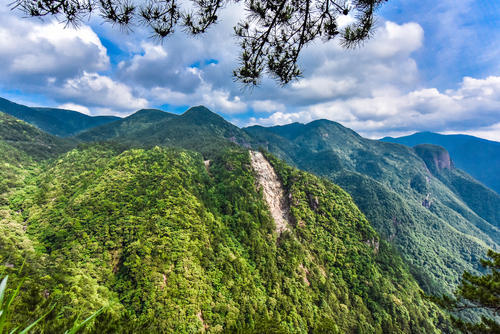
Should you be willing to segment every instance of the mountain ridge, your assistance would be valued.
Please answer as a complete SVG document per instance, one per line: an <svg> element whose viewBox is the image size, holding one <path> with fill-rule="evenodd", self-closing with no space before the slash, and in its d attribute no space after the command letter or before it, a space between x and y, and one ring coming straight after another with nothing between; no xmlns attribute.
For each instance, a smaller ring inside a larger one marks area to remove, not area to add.
<svg viewBox="0 0 500 334"><path fill-rule="evenodd" d="M460 134L446 135L430 132L418 132L408 136L399 137L395 138L391 137L383 137L381 141L397 143L412 147L421 144L433 144L441 146L447 149L450 153L457 167L465 171L482 183L498 193L500 193L500 177L497 172L500 167L500 142L493 141L473 136Z"/></svg>

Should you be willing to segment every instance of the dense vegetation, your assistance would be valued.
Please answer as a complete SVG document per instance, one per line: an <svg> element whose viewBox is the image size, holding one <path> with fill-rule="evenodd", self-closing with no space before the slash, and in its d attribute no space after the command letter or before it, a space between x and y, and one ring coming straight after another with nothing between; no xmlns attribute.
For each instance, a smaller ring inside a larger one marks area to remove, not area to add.
<svg viewBox="0 0 500 334"><path fill-rule="evenodd" d="M349 192L359 207L380 234L397 246L423 289L429 293L451 292L459 281L461 274L466 270L476 273L480 270L479 261L486 253L488 247L496 249L500 241L497 216L500 198L493 196L493 192L478 183L465 173L454 168L433 170L433 157L427 166L422 158L412 149L400 145L364 139L351 130L336 123L324 120L320 120L304 125L299 123L268 128L256 126L244 130L263 146L286 161L300 168L329 178Z"/></svg>
<svg viewBox="0 0 500 334"><path fill-rule="evenodd" d="M119 119L118 117L112 116L99 116L93 117L75 111L55 108L33 108L18 104L2 98L0 98L0 111L32 124L42 130L54 135L65 137L74 135L82 131L99 125L108 123Z"/></svg>
<svg viewBox="0 0 500 334"><path fill-rule="evenodd" d="M454 326L465 333L486 334L500 332L500 253L490 250L489 249L488 254L489 259L481 259L481 264L487 272L481 275L475 275L468 272L464 273L460 284L454 293L454 297L447 296L435 297L431 297L436 303L455 314L451 318ZM465 310L471 309L484 311L480 322L468 322L456 316Z"/></svg>
<svg viewBox="0 0 500 334"><path fill-rule="evenodd" d="M157 145L185 148L200 152L206 157L216 156L223 148L241 146L248 147L252 139L246 133L203 106L198 106L191 108L181 115L177 115L155 110L141 110L130 116L118 121L88 130L80 134L75 138L88 142L110 140L121 143L125 143L134 147L153 147Z"/></svg>
<svg viewBox="0 0 500 334"><path fill-rule="evenodd" d="M290 196L293 221L297 223L291 232L278 236L261 195L257 190L247 150L228 150L212 161L208 172L199 154L174 149L128 150L121 153L112 147L99 145L71 151L52 163L46 170L11 197L9 217L1 222L10 226L0 248L0 262L12 264L6 270L17 279L16 270L26 256L26 281L16 309L16 321L22 323L39 316L49 304L60 305L41 325L45 332L57 332L69 327L76 317L85 316L102 307L107 307L90 328L97 332L162 332L166 331L195 332L202 328L214 332L270 326L281 332L305 332L328 328L333 332L379 332L383 328L392 332L431 332L447 326L445 318L435 307L422 299L417 285L387 243L381 241L346 193L332 184L291 168L270 157ZM314 196L319 204L311 206L309 197Z"/></svg>
<svg viewBox="0 0 500 334"><path fill-rule="evenodd" d="M428 132L422 132L407 136L397 138L387 137L380 140L384 141L403 144L412 147L421 144L432 144L442 146L449 152L456 166L469 174L495 191L500 194L500 177L498 171L500 167L500 143L466 135L444 135Z"/></svg>
<svg viewBox="0 0 500 334"><path fill-rule="evenodd" d="M0 177L0 264L14 287L23 280L22 288L15 302L11 325L26 326L54 308L37 326L42 332L61 332L102 309L87 330L94 332L216 332L409 333L450 332L448 318L433 304L422 297L420 288L433 293L452 290L464 269L478 274L477 263L488 247L498 247L497 199L466 174L440 162L444 153L441 148L425 147L420 151L397 145L367 140L333 122L322 121L271 128L252 127L243 131L203 107L196 107L179 116L155 110L143 110L124 119L90 129L71 140L57 138L0 112ZM355 200L333 183L291 167L265 152L284 188L289 212L289 231L278 234L252 168L247 147L263 147L292 164L330 178L348 190ZM90 142L74 148L78 139ZM369 219L359 211L354 200Z"/></svg>

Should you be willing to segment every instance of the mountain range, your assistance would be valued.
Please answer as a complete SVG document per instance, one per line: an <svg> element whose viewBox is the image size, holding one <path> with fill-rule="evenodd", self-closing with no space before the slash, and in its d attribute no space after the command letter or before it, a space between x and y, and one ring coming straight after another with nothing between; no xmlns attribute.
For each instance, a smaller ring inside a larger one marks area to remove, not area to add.
<svg viewBox="0 0 500 334"><path fill-rule="evenodd" d="M34 125L42 130L57 136L66 137L72 136L86 129L114 121L119 119L119 117L111 116L89 116L76 111L54 108L28 107L24 105L18 104L0 97L0 112L6 113L19 119Z"/></svg>
<svg viewBox="0 0 500 334"><path fill-rule="evenodd" d="M415 146L421 144L432 144L444 147L451 154L455 166L463 170L496 192L500 194L500 176L498 172L500 165L500 143L479 138L467 135L445 135L429 132L421 132L408 136L395 138L391 137L387 137L380 139L383 141L402 144L409 146Z"/></svg>
<svg viewBox="0 0 500 334"><path fill-rule="evenodd" d="M178 115L152 109L141 110L129 116L86 128L82 125L68 138L63 119L49 132L0 112L0 145L2 156L0 194L0 260L14 279L23 279L18 269L26 258L24 270L28 275L15 319L21 323L53 304L63 305L43 323L43 332L60 332L76 318L88 315L90 311L105 305L106 311L95 320L90 330L94 332L284 332L340 333L351 332L431 333L453 331L443 311L422 296L421 289L432 295L452 291L464 270L478 273L480 260L488 248L498 249L500 238L500 196L455 166L453 157L441 146L421 145L414 148L366 139L337 123L325 120L265 128L258 126L240 129L201 105Z"/></svg>

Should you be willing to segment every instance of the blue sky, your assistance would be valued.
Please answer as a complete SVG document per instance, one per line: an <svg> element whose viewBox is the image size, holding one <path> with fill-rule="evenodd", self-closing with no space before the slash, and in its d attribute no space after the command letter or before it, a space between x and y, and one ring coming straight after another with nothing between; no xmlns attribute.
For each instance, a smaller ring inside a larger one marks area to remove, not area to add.
<svg viewBox="0 0 500 334"><path fill-rule="evenodd" d="M251 90L244 90L232 80L231 71L236 66L238 47L232 35L232 27L243 13L242 7L233 5L223 10L220 23L201 38L192 38L178 32L160 44L148 38L148 32L135 27L133 33L124 33L93 18L77 30L65 27L52 19L25 19L7 10L8 0L0 0L0 65L0 96L29 105L63 107L94 115L111 114L125 116L143 107L155 107L174 112L182 112L189 106L203 104L239 126L254 124L270 125L310 121L321 118L337 121L371 138L412 133L416 131L433 131L445 133L466 133L500 141L500 25L500 4L495 1L427 1L390 0L378 12L376 35L360 49L345 51L335 43L316 42L304 51L299 62L305 75L302 79L283 88L271 80L264 80L261 86Z"/></svg>

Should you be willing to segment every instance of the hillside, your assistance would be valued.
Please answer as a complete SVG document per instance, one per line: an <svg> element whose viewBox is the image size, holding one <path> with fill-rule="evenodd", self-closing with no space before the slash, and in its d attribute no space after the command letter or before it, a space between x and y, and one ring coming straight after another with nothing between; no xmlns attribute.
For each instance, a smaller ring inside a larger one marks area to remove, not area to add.
<svg viewBox="0 0 500 334"><path fill-rule="evenodd" d="M177 115L165 112L155 109L142 109L127 117L99 126L89 129L77 135L76 139L88 142L95 141L102 141L119 138L128 137L126 138L132 137L135 133L147 128L158 122L176 117Z"/></svg>
<svg viewBox="0 0 500 334"><path fill-rule="evenodd" d="M8 203L8 198L12 191L23 185L23 179L38 170L37 166L40 161L55 157L67 151L76 146L76 142L69 140L59 138L46 133L22 121L4 113L0 112L0 207Z"/></svg>
<svg viewBox="0 0 500 334"><path fill-rule="evenodd" d="M251 139L245 132L203 106L197 106L189 109L181 115L176 115L155 110L141 111L123 119L106 125L89 130L78 135L76 139L90 142L95 141L111 140L117 142L126 143L134 147L150 147L161 145L190 149L203 153L207 158L218 154L222 148L240 145L248 147Z"/></svg>
<svg viewBox="0 0 500 334"><path fill-rule="evenodd" d="M438 154L425 162L413 149L400 145L366 139L335 122L319 120L306 124L293 124L267 128L256 126L244 129L261 146L297 167L329 178L349 192L361 210L380 234L397 246L424 290L433 293L448 291L455 285L464 270L476 271L478 258L483 257L487 248L497 248L500 242L498 219L499 198L490 190L480 184L467 174L452 167L451 160L447 161ZM478 198L486 198L487 202L479 203Z"/></svg>
<svg viewBox="0 0 500 334"><path fill-rule="evenodd" d="M387 243L379 237L345 191L333 184L310 174L291 168L269 155L254 154L252 160L248 151L240 148L225 150L207 164L200 154L184 150L159 148L118 151L108 145L91 145L65 153L13 195L8 209L0 210L4 233L0 234L0 263L9 263L5 270L15 279L20 265L26 257L25 272L29 275L16 306L15 321L24 324L55 302L58 308L42 324L41 330L48 333L63 332L77 316L85 317L103 305L108 307L88 329L96 333L180 332L315 333L377 332L412 333L449 332L449 325L436 306L422 299L420 290L404 264ZM262 190L265 172L273 174L273 184L283 192L286 230L278 230ZM255 158L266 167L258 167Z"/></svg>
<svg viewBox="0 0 500 334"><path fill-rule="evenodd" d="M26 154L35 160L39 160L57 156L75 146L76 142L73 140L59 138L42 131L31 125L4 113L0 112L0 142L4 145L8 145Z"/></svg>
<svg viewBox="0 0 500 334"><path fill-rule="evenodd" d="M75 111L55 108L43 108L29 107L15 103L0 97L0 112L8 114L33 125L44 131L56 136L67 137L74 135L84 130L120 119L114 116L89 116Z"/></svg>
<svg viewBox="0 0 500 334"><path fill-rule="evenodd" d="M500 228L500 195L488 188L459 169L455 168L452 160L448 152L443 147L427 144L422 144L414 147L415 152L422 158L433 175L445 184L449 188L478 215L498 228ZM497 230L491 230L490 233L497 236Z"/></svg>
<svg viewBox="0 0 500 334"><path fill-rule="evenodd" d="M397 138L387 137L380 140L384 141L402 144L412 147L421 144L432 144L444 147L451 155L456 166L463 170L488 187L500 194L500 176L498 172L500 165L500 143L466 135L444 135L428 132L422 132L407 136Z"/></svg>

